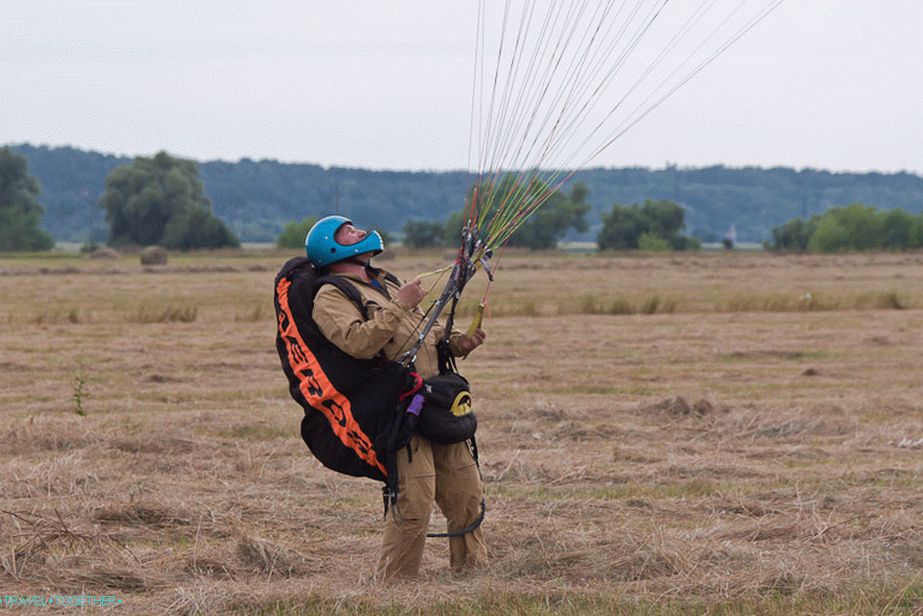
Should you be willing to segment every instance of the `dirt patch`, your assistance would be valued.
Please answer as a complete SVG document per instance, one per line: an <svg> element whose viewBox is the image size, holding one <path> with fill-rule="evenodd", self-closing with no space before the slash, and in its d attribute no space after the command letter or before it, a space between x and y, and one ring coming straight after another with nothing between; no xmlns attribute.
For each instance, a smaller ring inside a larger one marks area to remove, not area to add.
<svg viewBox="0 0 923 616"><path fill-rule="evenodd" d="M681 395L676 397L665 399L653 404L643 405L637 408L636 412L645 415L664 415L677 417L694 416L701 417L715 413L715 407L711 402L704 398L698 400L691 404L685 400Z"/></svg>
<svg viewBox="0 0 923 616"><path fill-rule="evenodd" d="M160 384L169 383L181 383L187 381L187 379L179 378L155 373L146 377L143 381L147 382Z"/></svg>
<svg viewBox="0 0 923 616"><path fill-rule="evenodd" d="M566 418L567 414L564 410L551 405L540 405L529 409L528 414L540 419L550 422L557 422L562 421Z"/></svg>

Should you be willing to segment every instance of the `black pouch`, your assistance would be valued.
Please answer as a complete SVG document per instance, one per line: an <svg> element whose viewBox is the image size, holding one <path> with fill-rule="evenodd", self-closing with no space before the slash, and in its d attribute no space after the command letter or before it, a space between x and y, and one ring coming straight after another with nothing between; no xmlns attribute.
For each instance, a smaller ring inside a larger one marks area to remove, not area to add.
<svg viewBox="0 0 923 616"><path fill-rule="evenodd" d="M466 379L458 374L450 372L435 376L425 380L421 392L425 399L418 425L418 432L435 443L448 444L466 441L474 436L477 426L477 420L472 409L472 400L469 385Z"/></svg>

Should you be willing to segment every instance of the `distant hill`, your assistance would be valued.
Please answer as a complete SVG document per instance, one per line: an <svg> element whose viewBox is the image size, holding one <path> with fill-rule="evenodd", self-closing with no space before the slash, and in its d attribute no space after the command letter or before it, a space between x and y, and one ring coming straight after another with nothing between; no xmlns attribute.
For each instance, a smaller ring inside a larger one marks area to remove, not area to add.
<svg viewBox="0 0 923 616"><path fill-rule="evenodd" d="M601 214L615 203L630 204L648 199L672 199L687 209L687 231L705 239L720 238L731 224L735 224L740 242L766 240L772 228L796 216L817 214L834 205L842 205L857 201L884 209L899 208L915 213L923 212L923 178L914 174L842 173L784 168L732 168L717 166L705 168L668 168L655 170L636 168L583 170L575 179L589 186L589 202L595 207L590 217L591 231L582 238L594 240ZM215 161L200 163L201 176L215 211L244 241L274 241L285 223L308 216L337 212L357 219L361 224L397 232L408 218L444 220L462 205L468 179L464 172L424 172L380 171L243 159L235 163ZM103 211L97 206L106 175L116 166L131 163L131 159L66 147L54 148L26 144L11 146L28 158L30 172L43 184L39 200L45 206L44 227L59 241L105 240L107 229Z"/></svg>

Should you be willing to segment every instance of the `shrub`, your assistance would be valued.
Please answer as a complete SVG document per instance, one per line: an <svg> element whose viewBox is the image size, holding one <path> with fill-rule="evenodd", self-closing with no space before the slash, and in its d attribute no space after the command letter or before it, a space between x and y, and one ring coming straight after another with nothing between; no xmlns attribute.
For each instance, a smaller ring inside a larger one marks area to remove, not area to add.
<svg viewBox="0 0 923 616"><path fill-rule="evenodd" d="M444 224L439 222L425 221L411 219L406 222L402 230L404 235L403 243L411 248L424 248L438 246L443 244Z"/></svg>
<svg viewBox="0 0 923 616"><path fill-rule="evenodd" d="M278 237L276 244L278 248L304 248L306 235L317 220L315 216L309 216L299 221L293 221L288 223Z"/></svg>
<svg viewBox="0 0 923 616"><path fill-rule="evenodd" d="M659 236L652 233L642 233L638 241L638 247L640 250L647 251L665 252L671 250L671 246L669 241Z"/></svg>

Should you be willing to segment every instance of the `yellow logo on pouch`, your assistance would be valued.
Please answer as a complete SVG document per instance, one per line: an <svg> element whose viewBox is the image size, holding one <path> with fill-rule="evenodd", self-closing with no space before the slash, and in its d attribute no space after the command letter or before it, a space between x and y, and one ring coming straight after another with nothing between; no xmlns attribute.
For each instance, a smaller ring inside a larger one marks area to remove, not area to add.
<svg viewBox="0 0 923 616"><path fill-rule="evenodd" d="M456 397L451 407L451 411L454 416L462 416L472 412L472 402L470 393L466 391L461 391Z"/></svg>

